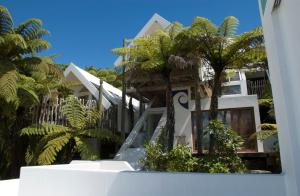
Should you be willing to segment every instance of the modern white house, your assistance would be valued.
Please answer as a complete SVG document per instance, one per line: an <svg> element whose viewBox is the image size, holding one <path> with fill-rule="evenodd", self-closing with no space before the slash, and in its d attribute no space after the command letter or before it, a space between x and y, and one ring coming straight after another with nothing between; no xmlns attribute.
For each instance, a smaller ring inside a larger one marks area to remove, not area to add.
<svg viewBox="0 0 300 196"><path fill-rule="evenodd" d="M182 195L193 196L200 193L210 196L229 196L233 195L246 196L263 196L267 195L278 196L300 196L300 158L299 154L300 150L300 103L298 99L300 95L299 87L300 81L298 74L300 70L299 62L300 40L299 10L300 6L299 0L259 0L259 5L266 42L268 57L270 64L270 75L275 106L275 111L279 129L279 138L282 163L282 174L266 174L262 175L252 174L222 174L166 173L135 172L123 162L112 168L106 164L85 162L58 166L24 167L21 170L20 182L4 182L0 184L1 195L1 185L19 188L18 196L25 196L51 195L61 196L98 195L111 196L124 195L137 196L168 195L177 196ZM193 102L189 87L179 87L178 91L184 90L185 98L179 98L176 108L177 111L193 111ZM252 95L225 95L220 98L226 104L230 104L228 100L244 96L247 97ZM163 108L153 108L145 111L153 113L164 113ZM186 125L183 121L181 125L175 127L178 135L180 127L185 130ZM18 195L12 191L4 195ZM185 121L191 126L191 118ZM159 120L159 124L163 124L163 120ZM254 108L249 100L249 106ZM185 108L188 101L188 109ZM188 116L193 115L186 112ZM153 140L156 132L154 130Z"/></svg>
<svg viewBox="0 0 300 196"><path fill-rule="evenodd" d="M128 161L136 169L140 167L140 160L145 153L144 148L145 141L150 141L155 142L160 134L166 122L165 89L158 80L158 85L155 83L153 88L148 86L137 89L129 85L127 90L126 103L127 109L125 115L125 132L129 135L114 159L118 160ZM248 140L249 136L260 130L260 118L257 95L249 91L250 86L247 83L247 76L244 70L234 70L234 74L231 74L222 85L222 95L219 99L219 118L225 123L236 131L241 136L245 139L245 144L239 153L258 153L271 151L270 146L264 146L262 141L258 140ZM174 145L179 144L184 144L190 146L193 151L196 152L195 111L195 105L194 84L186 81L174 82L173 93L173 98L175 113L175 132ZM99 95L100 79L71 63L64 72L67 81L75 83L71 88L77 97L81 98L99 100ZM117 108L117 112L114 119L117 123L115 129L120 132L122 128L121 123L122 91L103 81L102 88L102 104L105 110L109 110L113 107ZM171 23L159 15L155 13L135 37L141 37L150 35L159 29L167 28ZM205 85L203 87L203 94L201 102L203 114L203 127L205 132L208 121L211 89ZM133 121L135 125L130 127L128 122L130 118L128 108L130 97L132 101L134 116ZM203 80L208 80L206 72L207 69L202 68L200 78ZM204 149L208 149L208 135L205 135ZM192 75L190 70L184 76L186 79ZM120 63L121 59L120 57L115 61L115 65ZM140 78L135 78L136 82Z"/></svg>

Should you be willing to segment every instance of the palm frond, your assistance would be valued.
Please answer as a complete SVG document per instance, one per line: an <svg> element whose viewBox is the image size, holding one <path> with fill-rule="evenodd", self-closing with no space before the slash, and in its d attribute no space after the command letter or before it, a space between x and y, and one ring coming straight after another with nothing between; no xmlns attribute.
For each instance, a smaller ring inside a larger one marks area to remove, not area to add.
<svg viewBox="0 0 300 196"><path fill-rule="evenodd" d="M99 159L99 157L97 153L91 145L89 141L85 138L81 137L76 137L74 138L76 145L76 147L77 149L80 154L81 159L88 160L95 160Z"/></svg>
<svg viewBox="0 0 300 196"><path fill-rule="evenodd" d="M22 35L26 41L35 39L39 39L43 37L45 35L49 34L48 30L42 29L42 21L38 19L30 19L25 21L16 27L15 27L14 31L17 33Z"/></svg>
<svg viewBox="0 0 300 196"><path fill-rule="evenodd" d="M14 52L19 52L21 50L26 50L27 48L27 44L25 40L21 35L13 33L7 33L2 36L5 41L5 46L9 48L9 52L12 52L10 51L14 50Z"/></svg>
<svg viewBox="0 0 300 196"><path fill-rule="evenodd" d="M33 39L35 40L28 41L27 44L28 48L27 46L27 52L30 53L38 53L48 49L52 46L51 45L48 41L41 39Z"/></svg>
<svg viewBox="0 0 300 196"><path fill-rule="evenodd" d="M17 83L18 75L17 70L9 68L11 69L0 70L0 97L8 102L10 102L16 99L17 91ZM0 63L1 65L1 61Z"/></svg>
<svg viewBox="0 0 300 196"><path fill-rule="evenodd" d="M63 113L71 126L77 129L81 129L85 127L86 125L86 123L85 118L86 118L83 106L81 104L78 99L74 96L69 96L65 101L65 103L62 108Z"/></svg>
<svg viewBox="0 0 300 196"><path fill-rule="evenodd" d="M56 159L57 155L69 141L71 137L71 135L70 133L66 133L52 140L48 141L46 145L43 150L43 152L39 155L38 160L38 164L41 165L48 165L53 163Z"/></svg>
<svg viewBox="0 0 300 196"><path fill-rule="evenodd" d="M218 29L215 24L214 24L209 20L207 18L201 17L196 17L193 22L191 27L193 31L195 31L197 33L201 32L204 33L208 34L209 33L213 33L217 32Z"/></svg>
<svg viewBox="0 0 300 196"><path fill-rule="evenodd" d="M10 32L13 30L13 21L10 13L6 7L2 6L0 6L0 35Z"/></svg>
<svg viewBox="0 0 300 196"><path fill-rule="evenodd" d="M70 130L68 129L70 128L61 125L57 125L48 123L43 123L39 125L35 124L34 124L28 127L23 128L20 133L21 136L29 136L38 135L42 136L43 135L47 135L55 133L64 133Z"/></svg>
<svg viewBox="0 0 300 196"><path fill-rule="evenodd" d="M113 142L119 143L120 142L120 138L112 133L110 130L102 129L85 129L80 132L80 135L98 139L102 141Z"/></svg>
<svg viewBox="0 0 300 196"><path fill-rule="evenodd" d="M226 17L222 23L218 28L218 32L221 36L226 37L230 37L234 36L236 32L239 25L239 22L237 18L233 16L228 16L230 17Z"/></svg>

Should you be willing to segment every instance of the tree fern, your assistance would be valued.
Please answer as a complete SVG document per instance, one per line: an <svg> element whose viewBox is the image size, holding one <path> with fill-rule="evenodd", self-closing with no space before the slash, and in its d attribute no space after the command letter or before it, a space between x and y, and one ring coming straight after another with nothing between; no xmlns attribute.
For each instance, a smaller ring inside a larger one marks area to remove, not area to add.
<svg viewBox="0 0 300 196"><path fill-rule="evenodd" d="M37 125L35 124L28 127L23 128L21 131L20 135L22 136L26 135L28 136L37 135L41 135L41 136L50 134L55 133L63 133L68 131L70 129L66 127L65 126L53 124L48 123L44 123L40 125Z"/></svg>
<svg viewBox="0 0 300 196"><path fill-rule="evenodd" d="M73 96L69 96L65 101L65 103L62 108L63 112L69 123L72 127L80 129L84 128L86 126L85 115L84 109L77 98Z"/></svg>
<svg viewBox="0 0 300 196"><path fill-rule="evenodd" d="M222 23L218 28L218 32L221 36L226 37L231 37L235 35L239 24L239 22L237 18L233 16L228 16L230 17L226 17Z"/></svg>
<svg viewBox="0 0 300 196"><path fill-rule="evenodd" d="M102 129L85 129L80 132L81 137L82 136L86 136L92 138L96 138L102 141L111 142L121 143L120 142L121 139L117 136L115 136L110 130Z"/></svg>
<svg viewBox="0 0 300 196"><path fill-rule="evenodd" d="M3 7L5 6L0 6L0 35L3 34L7 33L12 31L13 25L13 21L10 13L7 8Z"/></svg>
<svg viewBox="0 0 300 196"><path fill-rule="evenodd" d="M97 153L91 145L89 141L85 138L78 136L80 137L75 137L76 148L80 154L81 158L87 160L95 160L99 159L98 153Z"/></svg>
<svg viewBox="0 0 300 196"><path fill-rule="evenodd" d="M56 156L69 141L71 137L72 137L70 133L65 133L65 134L54 139L49 141L44 148L42 153L39 156L38 160L38 164L42 165L46 165L51 164L56 160Z"/></svg>
<svg viewBox="0 0 300 196"><path fill-rule="evenodd" d="M29 19L20 24L16 27L14 29L15 32L23 36L25 40L28 40L39 39L48 34L50 33L47 30L43 29L42 28L42 21L38 19Z"/></svg>
<svg viewBox="0 0 300 196"><path fill-rule="evenodd" d="M13 70L9 70L3 73L2 71L2 74L0 69L0 97L8 102L14 101L16 99L17 89L17 77L18 75L16 70L12 69ZM1 65L1 60L0 63Z"/></svg>
<svg viewBox="0 0 300 196"><path fill-rule="evenodd" d="M118 137L114 136L112 132L108 130L98 129L90 129L91 124L95 126L100 117L99 111L92 109L87 109L80 103L78 99L73 96L69 96L63 104L63 112L68 122L66 126L45 123L32 125L21 130L21 136L27 136L31 139L37 139L37 142L33 145L29 146L27 158L28 160L28 164L53 164L58 157L58 153L63 150L69 153L74 152L78 152L82 159L96 160L99 157L88 141L92 138L106 142L114 142L119 143L120 139Z"/></svg>

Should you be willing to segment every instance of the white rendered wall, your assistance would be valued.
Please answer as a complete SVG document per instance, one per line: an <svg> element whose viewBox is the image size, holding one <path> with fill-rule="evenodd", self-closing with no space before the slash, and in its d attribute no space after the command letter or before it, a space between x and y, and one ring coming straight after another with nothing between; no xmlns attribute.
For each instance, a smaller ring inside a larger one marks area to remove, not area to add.
<svg viewBox="0 0 300 196"><path fill-rule="evenodd" d="M186 136L186 143L192 148L193 144L192 131L192 127L191 112L195 110L195 101L191 99L190 95L191 95L189 86L184 88L175 88L172 90L183 90L188 89L188 95L181 94L179 93L175 95L173 99L174 103L175 115L175 145L176 143L176 136ZM260 117L258 104L256 95L226 95L228 96L223 96L219 98L219 109L236 108L247 108L245 107L253 108L255 120L256 131L260 131ZM210 99L202 99L201 104L202 110L209 110L210 104ZM188 101L189 108L187 109L182 106L179 102L179 96L182 96L181 102ZM257 140L258 148L258 152L262 152L264 151L263 147L263 143L259 140Z"/></svg>
<svg viewBox="0 0 300 196"><path fill-rule="evenodd" d="M18 196L19 184L19 179L14 179L10 180L4 180L0 181L0 195L3 196Z"/></svg>
<svg viewBox="0 0 300 196"><path fill-rule="evenodd" d="M197 195L214 196L264 196L268 195L275 196L285 196L285 192L283 178L281 175L263 174L265 175L253 174L211 174L189 173L161 173L139 172L126 171L122 172L107 171L91 169L68 169L58 168L54 166L45 166L43 167L25 167L21 169L21 176L19 188L19 196L111 196L193 196Z"/></svg>
<svg viewBox="0 0 300 196"><path fill-rule="evenodd" d="M260 4L260 11L265 38L267 52L270 70L270 75L274 99L276 118L278 124L280 151L281 154L282 168L284 174L286 187L288 196L300 196L300 110L300 75L300 25L299 21L300 17L300 0L282 0L280 5L276 10L272 11L274 0L268 0L264 14L262 12L262 7Z"/></svg>

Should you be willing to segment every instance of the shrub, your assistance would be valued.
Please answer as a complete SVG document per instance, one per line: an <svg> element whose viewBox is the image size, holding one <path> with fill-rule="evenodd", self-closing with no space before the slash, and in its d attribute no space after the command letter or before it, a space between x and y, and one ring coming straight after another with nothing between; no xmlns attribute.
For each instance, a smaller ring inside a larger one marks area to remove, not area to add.
<svg viewBox="0 0 300 196"><path fill-rule="evenodd" d="M149 143L145 145L146 151L147 152L145 158L142 160L141 161L144 166L144 167L146 170L155 171L166 171L166 168L167 154L163 152L162 147L163 146L159 144Z"/></svg>
<svg viewBox="0 0 300 196"><path fill-rule="evenodd" d="M218 169L221 171L225 171L228 169L229 172L241 172L245 171L245 167L242 161L237 154L238 150L239 150L243 143L243 139L234 131L228 127L222 122L218 120L214 120L209 123L208 127L208 131L215 136L215 145L214 143L215 154L209 155L208 160L201 160L210 164L208 171L215 171ZM221 165L224 169L220 169Z"/></svg>
<svg viewBox="0 0 300 196"><path fill-rule="evenodd" d="M164 152L161 144L156 144L150 143L146 145L146 155L142 162L146 170L153 171L183 172L198 172L221 173L245 172L245 167L241 159L238 157L237 152L243 143L242 138L236 134L233 130L226 126L220 121L211 121L208 126L208 132L214 134L215 138L215 153L210 155L205 155L198 158L193 157L191 149L187 146L183 145L179 145L175 146L172 150L168 152Z"/></svg>
<svg viewBox="0 0 300 196"><path fill-rule="evenodd" d="M183 145L178 145L172 149L168 154L167 159L167 171L174 172L189 172L194 171L194 167L197 165L197 158L194 157L193 158L191 149L187 146Z"/></svg>
<svg viewBox="0 0 300 196"><path fill-rule="evenodd" d="M182 145L178 145L171 150L170 152L164 153L162 147L162 146L163 145L150 143L146 145L146 149L147 153L145 158L142 161L143 164L145 169L151 171L159 171L180 172L189 172L194 170L194 168L197 164L197 158L194 158L192 155L191 149L187 146Z"/></svg>

